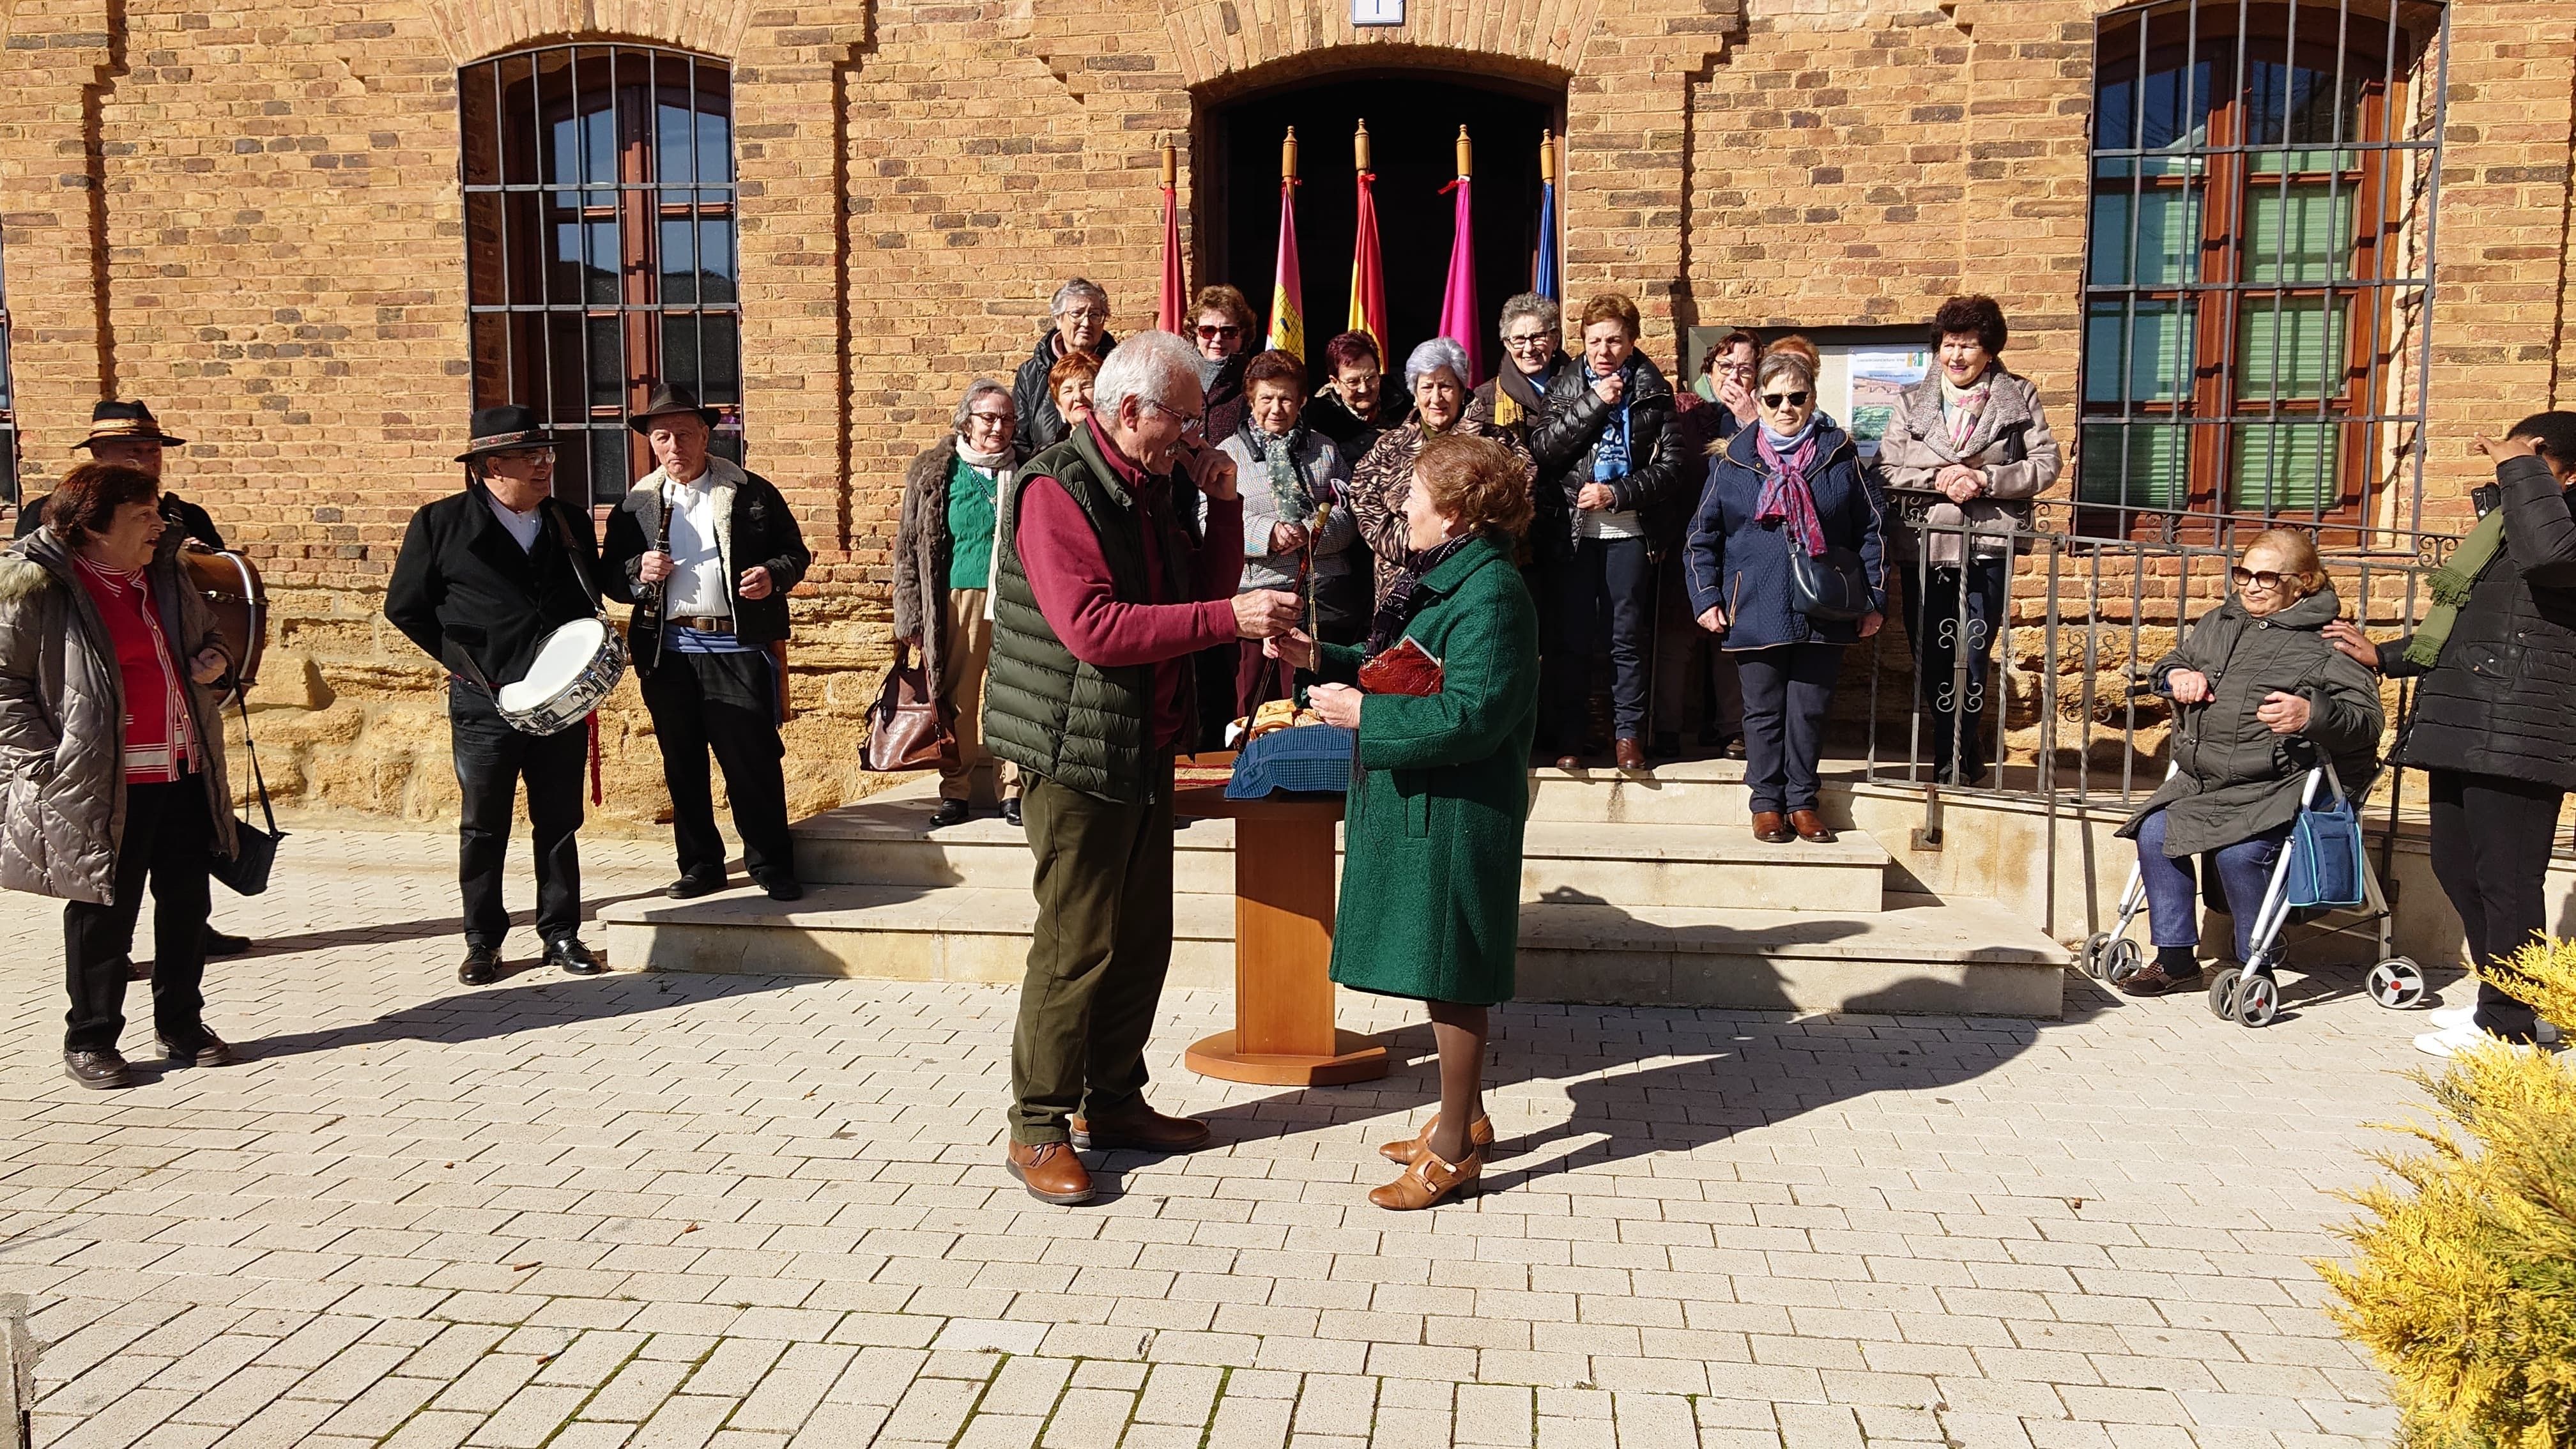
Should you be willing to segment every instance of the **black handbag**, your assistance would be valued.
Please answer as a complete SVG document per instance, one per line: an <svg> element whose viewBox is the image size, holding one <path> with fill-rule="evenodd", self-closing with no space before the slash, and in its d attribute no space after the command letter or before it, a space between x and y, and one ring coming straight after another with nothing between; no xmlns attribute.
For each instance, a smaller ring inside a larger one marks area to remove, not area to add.
<svg viewBox="0 0 2576 1449"><path fill-rule="evenodd" d="M1790 556L1790 586L1793 605L1808 619L1819 622L1846 622L1860 619L1874 608L1873 594L1866 567L1856 550L1829 544L1823 556L1813 555L1782 531Z"/></svg>
<svg viewBox="0 0 2576 1449"><path fill-rule="evenodd" d="M215 856L210 863L210 876L238 895L255 897L267 889L279 842L286 836L277 828L272 805L258 762L242 691L236 689L235 696L243 727L244 742L254 777L257 796L265 821L265 830L237 817L236 827L236 852L230 857Z"/></svg>

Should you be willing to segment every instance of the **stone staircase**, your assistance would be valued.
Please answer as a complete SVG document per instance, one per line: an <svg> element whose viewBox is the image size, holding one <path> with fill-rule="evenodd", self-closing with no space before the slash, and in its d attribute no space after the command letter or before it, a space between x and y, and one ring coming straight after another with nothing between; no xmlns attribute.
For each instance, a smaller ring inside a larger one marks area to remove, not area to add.
<svg viewBox="0 0 2576 1449"><path fill-rule="evenodd" d="M2056 1017L2061 1009L2066 949L1991 901L1951 900L1891 890L1891 855L1871 834L1850 830L1834 845L1763 845L1748 834L1739 765L1723 761L1664 767L1650 781L1604 772L1533 771L1534 799L1525 852L1518 995L1527 1000L1643 1005ZM607 945L616 964L661 969L1009 983L1019 980L1034 920L1030 855L1019 830L987 816L935 833L923 829L936 792L928 778L807 820L797 828L798 868L810 888L805 900L783 906L746 887L687 903L648 898L603 908ZM1191 820L1176 834L1174 983L1229 987L1233 983L1234 826L1229 820Z"/></svg>

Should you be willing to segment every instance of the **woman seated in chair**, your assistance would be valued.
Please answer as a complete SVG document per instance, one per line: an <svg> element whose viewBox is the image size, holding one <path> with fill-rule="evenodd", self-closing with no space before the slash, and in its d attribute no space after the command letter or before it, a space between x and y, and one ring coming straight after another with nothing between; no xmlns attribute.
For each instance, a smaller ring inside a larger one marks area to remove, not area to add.
<svg viewBox="0 0 2576 1449"><path fill-rule="evenodd" d="M2141 972L2118 985L2127 995L2152 997L2198 977L2194 856L2214 870L2233 924L2237 961L2250 956L2253 929L2281 851L2302 806L2307 776L2322 758L2332 763L2343 789L2357 797L2373 776L2384 717L2374 679L2320 634L2340 613L2340 601L2325 577L2311 536L2278 527L2255 536L2231 571L2232 597L2205 616L2151 672L2155 690L2173 700L2173 774L2119 833L2136 841L2157 955Z"/></svg>

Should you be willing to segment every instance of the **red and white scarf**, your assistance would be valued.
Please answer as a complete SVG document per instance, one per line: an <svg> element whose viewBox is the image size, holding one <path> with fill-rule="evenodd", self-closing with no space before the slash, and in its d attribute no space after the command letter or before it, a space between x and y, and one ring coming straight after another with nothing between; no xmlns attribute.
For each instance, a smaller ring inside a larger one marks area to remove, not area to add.
<svg viewBox="0 0 2576 1449"><path fill-rule="evenodd" d="M105 568L83 555L74 555L80 574L108 629L123 683L122 751L125 780L139 784L170 783L179 779L198 762L184 681L155 609L146 570L123 572Z"/></svg>

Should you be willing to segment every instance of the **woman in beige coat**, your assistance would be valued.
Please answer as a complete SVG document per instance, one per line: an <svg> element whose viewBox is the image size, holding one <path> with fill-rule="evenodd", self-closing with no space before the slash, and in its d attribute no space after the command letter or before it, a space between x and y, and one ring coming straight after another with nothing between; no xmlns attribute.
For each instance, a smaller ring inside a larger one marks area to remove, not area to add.
<svg viewBox="0 0 2576 1449"><path fill-rule="evenodd" d="M1948 299L1930 322L1938 360L1931 376L1905 390L1882 439L1878 460L1895 512L1888 529L1917 682L1918 708L1925 713L1933 778L1942 783L1977 783L1985 773L1986 702L1993 655L2004 623L2015 531L2028 528L2031 500L2050 486L2062 472L2062 453L2040 409L2036 385L2004 369L1999 359L2009 334L2001 308L1990 296Z"/></svg>
<svg viewBox="0 0 2576 1449"><path fill-rule="evenodd" d="M134 467L92 463L71 470L51 497L46 524L0 558L0 860L0 887L65 899L66 1073L85 1088L122 1088L134 1083L119 1047L132 938L147 881L155 899L154 1031L171 1062L211 1067L232 1064L232 1051L201 1019L210 860L236 852L217 688L233 670L204 599L179 573L176 531L164 529L156 480Z"/></svg>

